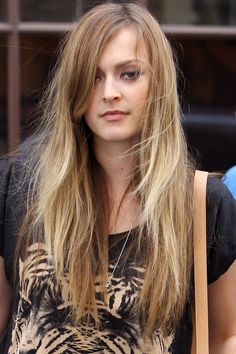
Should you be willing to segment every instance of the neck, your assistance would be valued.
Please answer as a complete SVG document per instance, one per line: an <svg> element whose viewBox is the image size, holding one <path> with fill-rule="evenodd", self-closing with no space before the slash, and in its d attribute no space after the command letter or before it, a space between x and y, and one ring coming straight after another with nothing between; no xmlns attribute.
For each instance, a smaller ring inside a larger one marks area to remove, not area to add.
<svg viewBox="0 0 236 354"><path fill-rule="evenodd" d="M133 166L131 154L127 153L131 146L130 143L110 142L99 142L95 141L94 144L94 149L96 158L99 163L102 167L105 172L109 189L120 191L126 189L128 185Z"/></svg>
<svg viewBox="0 0 236 354"><path fill-rule="evenodd" d="M112 233L122 232L132 228L139 223L137 221L138 211L138 203L136 199L133 195L129 194L128 189L133 168L132 154L127 153L132 145L127 143L106 142L94 141L94 152L97 160L102 167L105 173L105 177L109 195L110 201L109 229L111 234Z"/></svg>

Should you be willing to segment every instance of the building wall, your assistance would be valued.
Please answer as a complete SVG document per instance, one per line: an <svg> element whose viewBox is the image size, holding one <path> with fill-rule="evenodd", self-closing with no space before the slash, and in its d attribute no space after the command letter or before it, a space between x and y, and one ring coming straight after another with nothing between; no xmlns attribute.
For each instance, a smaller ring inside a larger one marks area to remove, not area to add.
<svg viewBox="0 0 236 354"><path fill-rule="evenodd" d="M13 150L21 140L30 135L34 128L34 120L38 117L37 108L38 101L47 83L48 75L56 61L58 44L62 32L72 25L72 21L89 8L103 1L83 0L40 0L0 0L0 153ZM197 114L200 118L207 114L213 116L219 114L233 118L236 110L235 87L236 71L235 67L236 57L236 22L235 18L236 0L142 0L161 24L172 45L177 58L178 65L179 89L183 109L186 114Z"/></svg>

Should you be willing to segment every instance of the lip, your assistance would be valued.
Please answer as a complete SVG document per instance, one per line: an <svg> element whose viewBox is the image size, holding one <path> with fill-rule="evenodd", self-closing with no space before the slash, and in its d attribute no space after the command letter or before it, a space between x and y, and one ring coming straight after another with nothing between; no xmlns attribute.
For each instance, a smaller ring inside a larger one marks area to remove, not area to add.
<svg viewBox="0 0 236 354"><path fill-rule="evenodd" d="M102 118L109 121L118 120L120 120L124 118L127 114L127 112L117 110L113 110L111 111L107 111L101 115Z"/></svg>

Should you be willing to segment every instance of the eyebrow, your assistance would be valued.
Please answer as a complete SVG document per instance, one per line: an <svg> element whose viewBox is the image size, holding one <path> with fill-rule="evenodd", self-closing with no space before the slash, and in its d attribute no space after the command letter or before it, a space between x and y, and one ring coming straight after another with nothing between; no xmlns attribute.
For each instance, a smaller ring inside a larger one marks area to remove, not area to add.
<svg viewBox="0 0 236 354"><path fill-rule="evenodd" d="M118 69L127 65L134 64L141 64L144 62L134 59L130 59L132 60L127 60L116 64L115 67L117 69ZM102 69L98 66L97 70L101 71L102 73Z"/></svg>

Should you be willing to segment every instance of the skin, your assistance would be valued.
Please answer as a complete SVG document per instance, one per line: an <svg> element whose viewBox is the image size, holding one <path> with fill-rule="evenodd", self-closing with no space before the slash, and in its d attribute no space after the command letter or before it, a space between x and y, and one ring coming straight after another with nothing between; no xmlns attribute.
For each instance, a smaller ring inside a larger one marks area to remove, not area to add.
<svg viewBox="0 0 236 354"><path fill-rule="evenodd" d="M126 157L121 158L122 154L132 146L134 133L138 131L140 120L140 113L144 107L148 92L148 76L145 72L146 65L144 65L144 76L133 82L124 82L120 75L120 71L116 71L116 65L121 62L136 56L136 46L137 42L135 34L131 29L127 28L121 30L108 44L103 53L100 61L97 81L90 100L90 104L86 116L87 123L94 134L94 147L97 158L107 175L107 181L111 197L119 205L122 196L127 185L127 177L132 166L132 161ZM210 354L236 354L236 308L235 304L236 294L236 262L234 262L227 272L216 281L208 287L209 305L209 324L210 346ZM113 233L127 230L132 226L137 210L137 202L131 198L123 201L120 210L118 217L113 211L111 214L111 229ZM111 109L122 109L130 113L126 120L114 122L105 122L99 117L102 112ZM138 54L140 55L139 59L144 63L148 63L148 57L146 51L144 50Z"/></svg>
<svg viewBox="0 0 236 354"><path fill-rule="evenodd" d="M227 271L226 273L208 287L209 309L209 325L210 347L210 354L236 354L236 308L235 304L236 294L236 260Z"/></svg>
<svg viewBox="0 0 236 354"><path fill-rule="evenodd" d="M9 320L11 304L11 298L12 290L6 278L4 266L4 261L2 257L0 257L0 342L6 330Z"/></svg>
<svg viewBox="0 0 236 354"><path fill-rule="evenodd" d="M138 202L128 194L121 202L127 186L128 176L133 167L131 157L122 155L133 145L133 139L140 127L141 114L144 108L148 93L149 78L146 70L148 57L144 47L141 51L137 51L137 40L134 32L129 27L118 32L116 36L111 39L101 56L95 86L90 99L90 103L85 118L94 136L94 148L97 159L104 169L112 203L112 211L110 217L110 227L111 233L121 232L134 227L138 219ZM235 304L236 294L236 262L234 262L225 274L209 286L209 322L210 344L210 354L236 354L236 308ZM11 303L11 290L5 275L3 260L0 256L0 338L4 333L8 325ZM127 74L127 69L138 69L132 64L129 68L118 65L128 60L138 60L142 63L143 73L134 80L126 80L127 77L134 74ZM127 112L122 119L112 120L103 120L100 115L109 110L120 110ZM119 214L117 216L117 209L120 204Z"/></svg>
<svg viewBox="0 0 236 354"><path fill-rule="evenodd" d="M130 156L123 156L133 145L134 137L140 129L140 125L143 111L147 100L149 85L148 60L148 55L145 46L137 46L138 42L135 33L131 28L127 27L122 29L115 34L109 42L102 53L98 65L94 87L89 102L88 108L85 117L86 122L93 133L93 137L94 149L97 159L105 171L111 205L110 226L110 233L116 233L125 231L133 227L137 223L138 211L138 205L136 200L128 194L124 195L128 184L128 179L132 166L132 161ZM112 114L118 111L124 112L121 114ZM107 112L113 113L103 116Z"/></svg>
<svg viewBox="0 0 236 354"><path fill-rule="evenodd" d="M123 147L124 151L133 144L134 135L138 132L143 110L147 99L149 83L149 76L147 68L148 64L148 56L145 48L138 50L137 45L136 33L130 28L123 28L109 41L102 54L98 65L94 87L89 102L88 108L85 117L86 122L94 134L94 142L96 152L106 141L113 145L118 144ZM113 114L104 116L104 112L113 112L122 110L123 114Z"/></svg>

